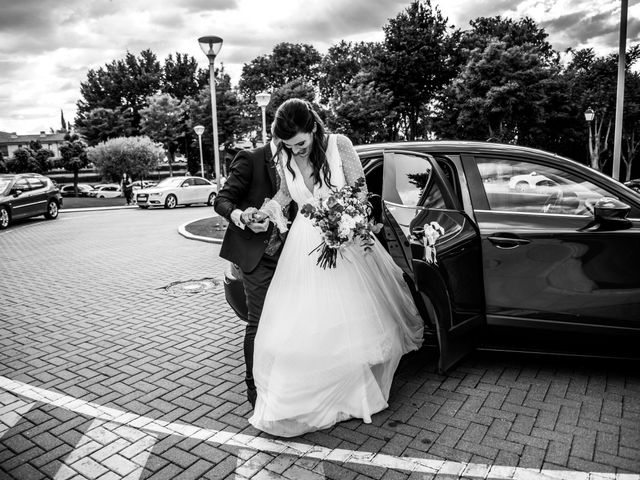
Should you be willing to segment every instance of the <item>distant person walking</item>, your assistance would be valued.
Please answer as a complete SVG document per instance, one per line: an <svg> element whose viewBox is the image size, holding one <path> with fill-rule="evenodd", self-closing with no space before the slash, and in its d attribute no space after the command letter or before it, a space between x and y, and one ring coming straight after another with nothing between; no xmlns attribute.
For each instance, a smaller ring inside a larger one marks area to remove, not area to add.
<svg viewBox="0 0 640 480"><path fill-rule="evenodd" d="M133 187L131 177L127 173L123 173L121 183L120 182L121 189L128 205L132 205Z"/></svg>

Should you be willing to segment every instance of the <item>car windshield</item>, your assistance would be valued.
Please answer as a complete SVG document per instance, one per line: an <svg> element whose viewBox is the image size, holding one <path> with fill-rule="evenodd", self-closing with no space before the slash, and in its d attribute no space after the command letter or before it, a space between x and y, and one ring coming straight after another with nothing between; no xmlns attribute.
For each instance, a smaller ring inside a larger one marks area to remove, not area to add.
<svg viewBox="0 0 640 480"><path fill-rule="evenodd" d="M11 181L8 179L1 178L0 181L0 192L4 192L7 188L9 185Z"/></svg>
<svg viewBox="0 0 640 480"><path fill-rule="evenodd" d="M157 184L157 187L173 187L178 186L184 181L184 177L169 177L164 179Z"/></svg>

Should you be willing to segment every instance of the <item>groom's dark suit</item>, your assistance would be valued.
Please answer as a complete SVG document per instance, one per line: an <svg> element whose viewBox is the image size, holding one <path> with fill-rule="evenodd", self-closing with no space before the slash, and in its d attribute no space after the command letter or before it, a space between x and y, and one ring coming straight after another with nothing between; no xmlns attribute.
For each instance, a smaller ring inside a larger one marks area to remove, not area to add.
<svg viewBox="0 0 640 480"><path fill-rule="evenodd" d="M255 149L239 152L232 162L226 183L217 196L214 205L215 211L230 221L219 253L221 257L238 265L243 273L243 283L247 302L248 318L244 341L244 350L248 399L254 405L256 392L252 374L254 341L266 294L276 267L282 244L282 240L277 232L271 233L275 227L272 223L266 232L254 233L248 225L243 229L236 225L231 218L232 211L238 209L243 211L250 207L260 208L266 198L273 198L279 187L277 175L272 159L273 154L269 145Z"/></svg>

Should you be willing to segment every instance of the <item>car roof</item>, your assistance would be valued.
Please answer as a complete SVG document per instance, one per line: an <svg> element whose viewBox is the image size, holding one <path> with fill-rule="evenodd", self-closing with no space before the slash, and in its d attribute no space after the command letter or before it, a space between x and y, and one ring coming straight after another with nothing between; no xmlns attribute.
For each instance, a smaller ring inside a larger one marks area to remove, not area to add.
<svg viewBox="0 0 640 480"><path fill-rule="evenodd" d="M522 153L552 156L560 158L566 158L554 153L528 147L518 145L476 141L446 140L436 140L432 141L408 141L390 142L359 145L355 146L357 153L366 153L374 151L387 150L395 149L400 150L406 149L414 151L434 152L443 153L481 153L485 154L490 153Z"/></svg>
<svg viewBox="0 0 640 480"><path fill-rule="evenodd" d="M24 177L29 178L44 177L43 175L36 173L20 173L18 174L0 174L0 178L7 178L12 179L10 178Z"/></svg>

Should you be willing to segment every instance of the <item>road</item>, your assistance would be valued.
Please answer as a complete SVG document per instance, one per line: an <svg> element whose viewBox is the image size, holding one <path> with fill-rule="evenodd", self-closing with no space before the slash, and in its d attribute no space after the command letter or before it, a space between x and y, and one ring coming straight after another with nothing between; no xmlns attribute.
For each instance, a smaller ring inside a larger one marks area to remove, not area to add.
<svg viewBox="0 0 640 480"><path fill-rule="evenodd" d="M244 326L226 305L220 283L224 267L216 245L187 239L178 234L178 226L214 214L208 206L176 209L63 212L55 222L33 218L0 233L0 478L27 479L53 478L124 479L393 479L468 478L640 479L640 374L611 365L476 354L444 377L436 373L433 354L426 350L405 356L396 375L388 409L374 416L372 425L353 420L287 442L260 433L246 422L250 412L243 388L242 334ZM212 283L194 282L179 290L180 282L212 279Z"/></svg>

